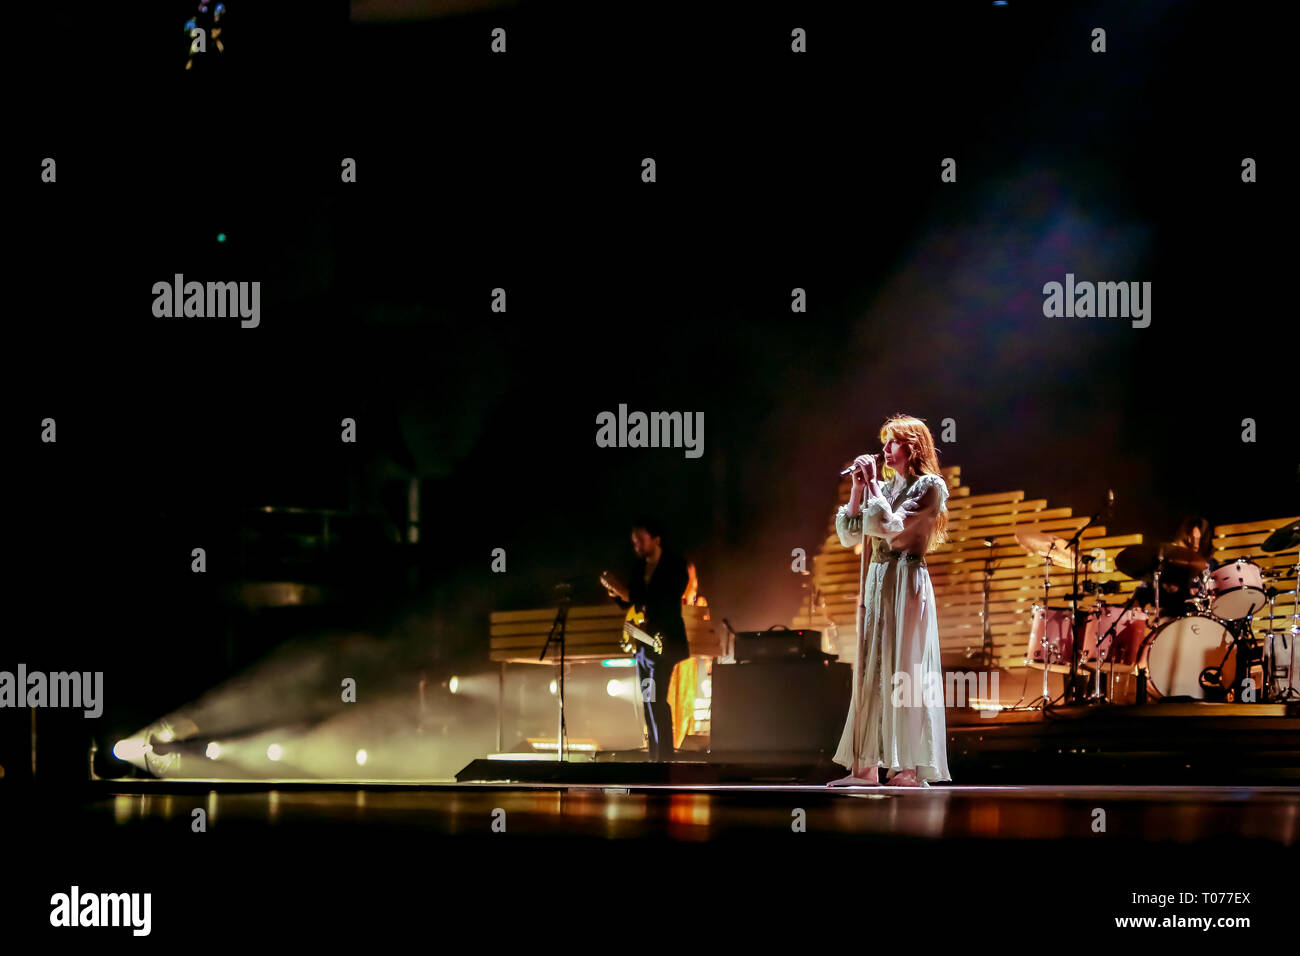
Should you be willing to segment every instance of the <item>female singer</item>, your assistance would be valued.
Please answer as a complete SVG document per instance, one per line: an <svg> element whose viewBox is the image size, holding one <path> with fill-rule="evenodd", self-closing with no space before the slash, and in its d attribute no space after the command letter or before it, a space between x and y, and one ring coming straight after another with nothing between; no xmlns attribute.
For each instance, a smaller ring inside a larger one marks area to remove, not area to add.
<svg viewBox="0 0 1300 956"><path fill-rule="evenodd" d="M880 431L887 483L879 484L875 456L861 455L853 463L851 500L836 513L836 530L845 548L863 541L863 526L870 539L871 556L859 600L859 647L853 667L853 696L835 760L851 773L827 786L879 785L878 767L893 770L889 785L921 787L951 779L947 765L943 678L933 590L923 555L945 541L947 485L939 472L933 437L923 420L897 415L886 422Z"/></svg>

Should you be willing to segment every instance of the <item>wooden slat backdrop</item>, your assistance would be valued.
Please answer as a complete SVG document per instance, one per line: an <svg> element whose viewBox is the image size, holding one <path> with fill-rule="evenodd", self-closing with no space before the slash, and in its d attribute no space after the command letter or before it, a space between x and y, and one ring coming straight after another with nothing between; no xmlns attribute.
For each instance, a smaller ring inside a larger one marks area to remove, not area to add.
<svg viewBox="0 0 1300 956"><path fill-rule="evenodd" d="M495 662L536 663L556 615L556 607L513 611L492 611L490 617L490 660ZM627 656L618 645L626 613L612 602L595 606L574 606L570 608L566 628L566 661L597 661L605 658ZM719 637L708 615L709 608L684 604L682 611L692 654L714 657L723 653ZM548 652L547 663L555 663Z"/></svg>
<svg viewBox="0 0 1300 956"><path fill-rule="evenodd" d="M1029 555L1014 541L1016 531L1035 530L1068 539L1087 522L1087 516L1074 517L1070 508L1049 508L1045 499L1026 499L1023 490L976 495L961 483L961 466L940 469L949 487L948 541L926 557L936 596L941 649L945 666L971 667L968 652L978 654L982 647L981 613L984 560L990 550L994 560L989 609L995 665L1005 668L1023 668L1028 643L1033 604L1043 599L1043 559ZM790 625L825 630L833 623L838 634L838 651L842 660L852 661L856 655L855 617L860 557L851 549L843 549L835 532L832 511L826 537L814 559L812 579L822 598L810 621L805 602ZM1296 552L1265 556L1257 548L1270 531L1295 519L1282 519L1218 527L1215 532L1216 558L1221 561L1247 555L1266 568L1294 568ZM1129 545L1142 543L1142 534L1113 534L1103 525L1092 525L1080 540L1080 553L1104 552L1104 560L1093 561L1094 581L1119 581L1119 592L1104 597L1108 604L1124 604L1138 583L1114 569L1115 554ZM1064 606L1071 582L1069 570L1053 567L1050 574L1049 605ZM1295 595L1278 597L1277 614L1292 615ZM847 504L851 483L846 477L838 487L839 504ZM982 545L985 536L995 539L991 550ZM1295 585L1279 581L1278 590L1291 590ZM1256 621L1256 632L1267 626Z"/></svg>

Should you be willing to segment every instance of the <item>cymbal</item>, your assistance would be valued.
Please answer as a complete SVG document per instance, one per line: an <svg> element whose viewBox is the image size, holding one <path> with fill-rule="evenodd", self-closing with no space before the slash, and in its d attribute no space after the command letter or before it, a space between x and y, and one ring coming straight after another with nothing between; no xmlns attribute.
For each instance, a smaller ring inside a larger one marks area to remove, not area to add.
<svg viewBox="0 0 1300 956"><path fill-rule="evenodd" d="M1199 572L1207 568L1207 560L1190 549L1168 543L1162 544L1143 544L1127 546L1115 556L1115 568L1131 578L1140 579L1150 575L1156 568L1162 549L1165 563Z"/></svg>
<svg viewBox="0 0 1300 956"><path fill-rule="evenodd" d="M1078 563L1078 557L1066 540L1046 533L1031 531L1019 531L1014 534L1018 544L1029 553L1041 557L1049 557L1052 564L1065 569L1073 569Z"/></svg>
<svg viewBox="0 0 1300 956"><path fill-rule="evenodd" d="M1266 553L1289 550L1300 545L1300 520L1280 528L1271 533L1260 546L1261 550Z"/></svg>

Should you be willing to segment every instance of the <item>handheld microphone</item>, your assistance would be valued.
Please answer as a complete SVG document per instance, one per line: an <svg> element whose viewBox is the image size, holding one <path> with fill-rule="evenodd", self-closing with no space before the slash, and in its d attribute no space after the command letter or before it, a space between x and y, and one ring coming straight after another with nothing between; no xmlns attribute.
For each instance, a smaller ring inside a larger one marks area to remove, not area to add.
<svg viewBox="0 0 1300 956"><path fill-rule="evenodd" d="M840 472L840 477L849 476L855 469L855 465L851 465ZM876 461L877 469L877 474L879 474L881 467L881 456L878 454L874 454L870 456Z"/></svg>

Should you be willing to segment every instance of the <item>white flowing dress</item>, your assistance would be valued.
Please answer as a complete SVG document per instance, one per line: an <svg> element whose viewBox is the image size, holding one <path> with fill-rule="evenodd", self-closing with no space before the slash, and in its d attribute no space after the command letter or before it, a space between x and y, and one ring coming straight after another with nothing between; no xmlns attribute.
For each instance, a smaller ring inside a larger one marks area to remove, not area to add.
<svg viewBox="0 0 1300 956"><path fill-rule="evenodd" d="M834 762L850 769L881 766L895 770L916 767L918 781L951 781L947 760L943 677L933 588L923 558L949 493L940 475L923 474L906 481L897 475L862 505L861 516L849 516L847 504L840 507L835 524L842 545L852 547L862 540L864 524L873 554L864 581L865 624L853 668L853 696Z"/></svg>

